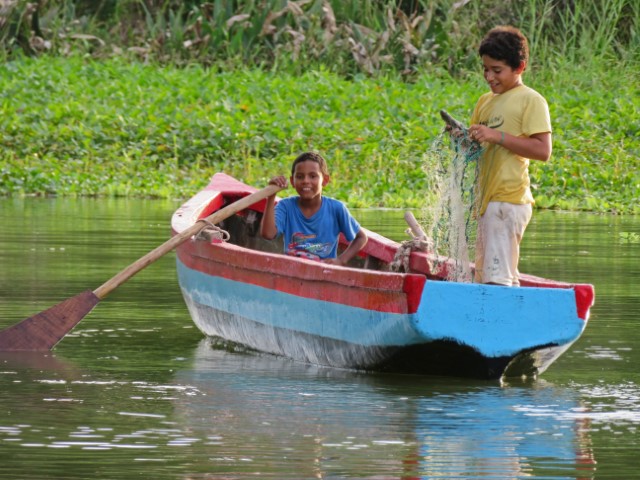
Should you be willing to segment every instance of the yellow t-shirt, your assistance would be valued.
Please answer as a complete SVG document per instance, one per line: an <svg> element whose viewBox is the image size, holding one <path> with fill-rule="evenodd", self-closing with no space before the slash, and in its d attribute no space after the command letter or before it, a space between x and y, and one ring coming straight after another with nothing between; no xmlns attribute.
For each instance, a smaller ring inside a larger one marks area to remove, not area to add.
<svg viewBox="0 0 640 480"><path fill-rule="evenodd" d="M527 137L539 133L551 132L551 123L547 102L538 92L526 86L522 85L501 94L486 93L480 97L475 107L471 120L471 124L481 124L515 136ZM519 156L497 144L488 144L479 162L478 185L478 202L480 216L484 213L490 201L498 201L516 204L533 204L534 200L530 188L530 182L528 169L529 159Z"/></svg>

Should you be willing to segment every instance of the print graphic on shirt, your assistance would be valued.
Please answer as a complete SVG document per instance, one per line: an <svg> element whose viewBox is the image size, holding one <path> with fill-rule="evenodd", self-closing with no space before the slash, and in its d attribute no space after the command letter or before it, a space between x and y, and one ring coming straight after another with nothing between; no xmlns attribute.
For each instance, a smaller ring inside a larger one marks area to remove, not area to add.
<svg viewBox="0 0 640 480"><path fill-rule="evenodd" d="M299 232L294 232L291 237L291 241L288 245L287 254L289 255L302 257L317 260L328 255L331 251L332 245L329 243L320 243L314 242L317 236L316 234L306 234Z"/></svg>
<svg viewBox="0 0 640 480"><path fill-rule="evenodd" d="M493 129L496 129L500 127L504 124L504 119L502 115L498 115L490 118L486 121L482 121L479 123L487 126Z"/></svg>

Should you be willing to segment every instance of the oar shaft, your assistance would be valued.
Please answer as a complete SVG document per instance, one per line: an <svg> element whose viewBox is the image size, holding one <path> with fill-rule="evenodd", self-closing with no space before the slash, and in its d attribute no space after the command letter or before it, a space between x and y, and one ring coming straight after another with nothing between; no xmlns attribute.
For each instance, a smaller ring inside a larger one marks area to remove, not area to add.
<svg viewBox="0 0 640 480"><path fill-rule="evenodd" d="M207 225L202 222L197 222L192 226L177 234L124 269L92 292L100 299L103 299L110 293L128 280L140 271L166 254L188 239L200 232ZM252 194L242 198L215 212L206 218L208 222L215 224L256 203L280 191L282 188L275 185L270 185Z"/></svg>
<svg viewBox="0 0 640 480"><path fill-rule="evenodd" d="M415 218L411 211L407 211L404 216L405 220L411 229L415 237L421 240L426 240L427 236L426 234Z"/></svg>

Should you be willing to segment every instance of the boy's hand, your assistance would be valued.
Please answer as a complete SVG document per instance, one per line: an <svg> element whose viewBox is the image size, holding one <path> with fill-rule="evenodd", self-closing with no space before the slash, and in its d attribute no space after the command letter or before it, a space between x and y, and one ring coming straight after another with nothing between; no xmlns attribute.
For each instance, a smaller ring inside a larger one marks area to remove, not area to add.
<svg viewBox="0 0 640 480"><path fill-rule="evenodd" d="M274 177L269 180L268 184L271 185L275 185L281 188L285 188L288 186L288 182L285 176L280 175Z"/></svg>
<svg viewBox="0 0 640 480"><path fill-rule="evenodd" d="M456 151L462 151L467 159L467 160L475 158L478 153L482 151L481 140L477 135L480 125L474 125L467 129L462 123L455 119L444 110L440 110L440 114L445 123L445 130L453 141L454 147Z"/></svg>
<svg viewBox="0 0 640 480"><path fill-rule="evenodd" d="M496 132L497 132L497 139L500 140L500 133L492 129L488 127L482 125L476 124L478 125L471 125L469 129L470 135L472 139L478 142L482 142L497 143L495 139Z"/></svg>
<svg viewBox="0 0 640 480"><path fill-rule="evenodd" d="M458 138L464 138L465 134L464 130L446 125L445 130L451 137Z"/></svg>
<svg viewBox="0 0 640 480"><path fill-rule="evenodd" d="M503 145L505 138L504 132L497 130L491 128L483 125L472 125L468 128L472 139L480 143L484 142L499 145Z"/></svg>
<svg viewBox="0 0 640 480"><path fill-rule="evenodd" d="M445 122L445 131L452 137L458 139L464 139L467 134L467 128L463 124L452 117L449 113L444 110L440 110L440 114L442 118Z"/></svg>
<svg viewBox="0 0 640 480"><path fill-rule="evenodd" d="M338 258L327 258L322 260L323 263L331 264L335 265L344 266L344 263Z"/></svg>

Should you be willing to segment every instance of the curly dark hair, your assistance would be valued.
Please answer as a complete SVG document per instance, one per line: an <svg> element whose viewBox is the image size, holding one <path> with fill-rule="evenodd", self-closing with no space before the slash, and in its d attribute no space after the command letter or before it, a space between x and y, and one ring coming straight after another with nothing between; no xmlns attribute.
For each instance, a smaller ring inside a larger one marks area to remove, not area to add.
<svg viewBox="0 0 640 480"><path fill-rule="evenodd" d="M490 30L486 35L480 44L479 51L480 56L486 55L496 60L502 61L514 69L519 68L522 62L528 63L529 55L528 41L519 29L511 26L499 26Z"/></svg>
<svg viewBox="0 0 640 480"><path fill-rule="evenodd" d="M294 161L291 168L291 175L294 176L295 172L296 165L302 162L307 161L311 161L315 162L319 165L322 175L326 177L329 176L328 166L326 161L320 154L313 152L304 152L297 157Z"/></svg>

